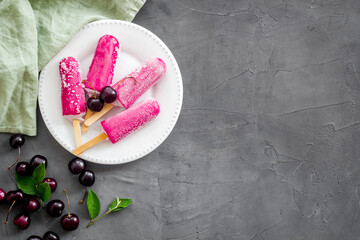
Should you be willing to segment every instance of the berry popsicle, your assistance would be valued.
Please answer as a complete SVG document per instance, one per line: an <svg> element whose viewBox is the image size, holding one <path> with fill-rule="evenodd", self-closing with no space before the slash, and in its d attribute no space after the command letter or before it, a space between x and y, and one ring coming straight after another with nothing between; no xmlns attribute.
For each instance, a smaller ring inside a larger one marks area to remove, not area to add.
<svg viewBox="0 0 360 240"><path fill-rule="evenodd" d="M73 122L74 131L76 147L81 145L81 140L80 121L85 113L85 97L79 67L79 63L75 58L71 57L66 57L60 61L59 66L60 77L61 83L61 92L62 112L63 116L67 118Z"/></svg>
<svg viewBox="0 0 360 240"><path fill-rule="evenodd" d="M87 75L87 78L84 82L86 92L91 96L94 92L99 93L105 86L109 86L112 82L113 76L118 54L121 48L117 38L111 35L104 35L99 39L95 53ZM94 113L90 110L88 108L85 117L85 121ZM82 132L87 132L89 126L83 125Z"/></svg>
<svg viewBox="0 0 360 240"><path fill-rule="evenodd" d="M104 35L99 39L92 62L89 68L86 81L84 81L85 89L92 94L94 90L99 92L106 86L111 85L113 78L114 70L118 54L118 51L120 51L120 45L118 41L114 36L110 35Z"/></svg>
<svg viewBox="0 0 360 240"><path fill-rule="evenodd" d="M165 75L166 71L166 64L162 59L158 58L150 58L142 65L137 68L131 73L127 75L119 81L112 86L117 93L117 99L114 103L105 105L102 111L98 112L94 114L86 120L85 119L84 125L89 126L99 119L103 115L110 110L115 106L121 107L128 108L140 97L150 88L154 85Z"/></svg>
<svg viewBox="0 0 360 240"><path fill-rule="evenodd" d="M148 98L117 114L101 122L102 127L105 132L101 134L84 144L76 148L73 152L73 154L78 155L98 143L107 138L114 144L123 139L141 127L144 126L157 117L160 111L160 107L158 102L152 98Z"/></svg>

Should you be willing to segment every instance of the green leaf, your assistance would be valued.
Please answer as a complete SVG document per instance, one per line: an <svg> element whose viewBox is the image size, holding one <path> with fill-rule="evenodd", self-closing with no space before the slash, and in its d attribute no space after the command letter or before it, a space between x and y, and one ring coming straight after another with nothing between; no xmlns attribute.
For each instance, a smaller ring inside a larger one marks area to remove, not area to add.
<svg viewBox="0 0 360 240"><path fill-rule="evenodd" d="M33 178L35 182L36 185L41 184L45 177L45 165L46 164L42 163L38 166L37 166L33 172Z"/></svg>
<svg viewBox="0 0 360 240"><path fill-rule="evenodd" d="M36 186L32 177L28 176L23 176L16 174L16 181L18 188L22 190L25 194L34 195L36 195L37 191L36 190Z"/></svg>
<svg viewBox="0 0 360 240"><path fill-rule="evenodd" d="M110 204L109 211L113 212L118 211L128 206L132 203L132 200L130 199L119 199L117 196L117 199Z"/></svg>
<svg viewBox="0 0 360 240"><path fill-rule="evenodd" d="M99 214L100 210L100 202L96 194L91 190L89 190L87 200L87 205L89 213L90 218L92 219L96 218Z"/></svg>
<svg viewBox="0 0 360 240"><path fill-rule="evenodd" d="M116 200L115 200L111 203L109 207L109 211L111 211L115 209L119 203L119 201L120 201L118 197L116 197Z"/></svg>
<svg viewBox="0 0 360 240"><path fill-rule="evenodd" d="M39 185L37 189L39 198L44 202L46 202L51 196L51 189L48 183L43 183L39 184Z"/></svg>

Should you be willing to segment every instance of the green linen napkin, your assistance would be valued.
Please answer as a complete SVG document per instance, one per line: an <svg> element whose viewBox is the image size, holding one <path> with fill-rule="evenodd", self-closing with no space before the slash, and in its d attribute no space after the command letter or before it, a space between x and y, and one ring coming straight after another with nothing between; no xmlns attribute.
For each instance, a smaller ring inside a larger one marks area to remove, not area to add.
<svg viewBox="0 0 360 240"><path fill-rule="evenodd" d="M115 19L131 21L143 5L146 0L58 0L0 0L0 115L0 132L21 133L31 136L36 136L36 114L38 83L38 73L66 44L82 26L90 22L103 19Z"/></svg>

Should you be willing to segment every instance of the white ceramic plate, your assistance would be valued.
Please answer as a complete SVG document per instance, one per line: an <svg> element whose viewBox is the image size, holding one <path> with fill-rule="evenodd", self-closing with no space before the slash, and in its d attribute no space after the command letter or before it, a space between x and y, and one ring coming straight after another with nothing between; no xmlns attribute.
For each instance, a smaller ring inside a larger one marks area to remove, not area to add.
<svg viewBox="0 0 360 240"><path fill-rule="evenodd" d="M164 77L154 86L145 93L138 101L150 96L154 97L160 104L160 113L157 118L144 127L114 145L107 139L83 153L81 157L89 161L104 164L119 164L129 162L141 158L155 149L163 142L173 129L180 113L183 95L182 79L178 65L173 55L165 44L154 34L142 27L132 23L115 20L103 20L88 24L81 29L60 53L49 62L41 71L39 87L39 104L42 116L47 127L55 139L68 151L73 152L75 144L72 123L63 117L60 97L61 89L58 66L61 59L71 55L79 60L82 78L85 79L95 51L99 38L107 33L116 37L121 45L121 51L118 56L113 82L117 81L140 65L150 57L160 57L167 65L167 71ZM83 142L88 141L103 131L99 121L90 127L89 131L82 135ZM99 120L105 119L117 113L120 109L114 108Z"/></svg>

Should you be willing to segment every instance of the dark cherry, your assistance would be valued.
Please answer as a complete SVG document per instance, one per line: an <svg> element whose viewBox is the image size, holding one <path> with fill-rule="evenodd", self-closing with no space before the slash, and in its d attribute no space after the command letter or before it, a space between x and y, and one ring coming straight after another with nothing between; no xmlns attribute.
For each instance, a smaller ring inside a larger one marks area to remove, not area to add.
<svg viewBox="0 0 360 240"><path fill-rule="evenodd" d="M100 98L90 97L87 101L87 105L90 110L94 112L100 112L102 109L104 105L104 101Z"/></svg>
<svg viewBox="0 0 360 240"><path fill-rule="evenodd" d="M95 176L94 172L93 172L90 170L85 170L81 172L79 176L79 180L81 184L88 187L93 185L95 181Z"/></svg>
<svg viewBox="0 0 360 240"><path fill-rule="evenodd" d="M44 178L43 183L48 183L51 189L51 192L54 192L56 190L57 186L57 181L53 178Z"/></svg>
<svg viewBox="0 0 360 240"><path fill-rule="evenodd" d="M62 226L64 230L71 231L72 231L78 228L79 224L79 219L77 215L73 213L71 213L70 208L70 204L69 197L65 188L64 191L67 199L68 207L68 214L64 215L61 219L61 226Z"/></svg>
<svg viewBox="0 0 360 240"><path fill-rule="evenodd" d="M13 148L17 148L18 150L18 157L16 161L8 167L8 171L9 170L19 161L20 157L20 147L25 143L25 139L24 135L20 134L14 134L10 137L9 142L11 147Z"/></svg>
<svg viewBox="0 0 360 240"><path fill-rule="evenodd" d="M78 174L86 168L86 164L84 160L80 158L75 158L69 162L68 167L71 173L76 174Z"/></svg>
<svg viewBox="0 0 360 240"><path fill-rule="evenodd" d="M64 207L64 203L60 200L52 200L47 204L46 209L49 215L53 217L60 217L62 214Z"/></svg>
<svg viewBox="0 0 360 240"><path fill-rule="evenodd" d="M46 157L45 157L41 155L35 155L35 157L34 155L30 161L30 164L33 169L34 169L42 163L46 164L45 165L45 169L47 166L47 161Z"/></svg>
<svg viewBox="0 0 360 240"><path fill-rule="evenodd" d="M31 220L29 215L25 213L21 213L17 215L14 219L14 224L18 226L19 228L23 230L27 228L30 224Z"/></svg>
<svg viewBox="0 0 360 240"><path fill-rule="evenodd" d="M22 162L24 161L17 163L16 168L16 173L22 176L30 176L32 173L32 168L30 164L26 162Z"/></svg>
<svg viewBox="0 0 360 240"><path fill-rule="evenodd" d="M38 236L34 235L31 235L31 236L26 239L29 240L42 240L42 238Z"/></svg>
<svg viewBox="0 0 360 240"><path fill-rule="evenodd" d="M0 188L0 203L4 201L5 200L6 192L4 190Z"/></svg>
<svg viewBox="0 0 360 240"><path fill-rule="evenodd" d="M49 231L45 233L43 237L43 240L60 240L59 236L55 233L51 231Z"/></svg>
<svg viewBox="0 0 360 240"><path fill-rule="evenodd" d="M61 219L61 224L64 230L71 231L72 231L78 228L79 224L79 219L77 215L72 213L70 214L64 215Z"/></svg>
<svg viewBox="0 0 360 240"><path fill-rule="evenodd" d="M14 134L10 137L9 142L11 147L14 148L18 148L24 144L25 143L25 139L24 135L20 134Z"/></svg>
<svg viewBox="0 0 360 240"><path fill-rule="evenodd" d="M13 204L14 201L19 202L23 200L24 198L24 193L20 190L12 190L14 191L9 191L5 196L6 201L10 204Z"/></svg>
<svg viewBox="0 0 360 240"><path fill-rule="evenodd" d="M35 198L29 198L27 199L26 199L25 203L25 207L26 211L30 213L33 212L37 211L40 207L40 202Z"/></svg>
<svg viewBox="0 0 360 240"><path fill-rule="evenodd" d="M6 216L6 220L5 220L4 224L7 224L9 215L14 205L20 202L24 199L24 193L20 190L13 190L15 191L10 191L5 195L5 199L10 205L9 209Z"/></svg>
<svg viewBox="0 0 360 240"><path fill-rule="evenodd" d="M107 86L103 88L100 93L100 98L106 103L111 103L115 101L117 97L117 93L114 88L111 87L111 86Z"/></svg>

